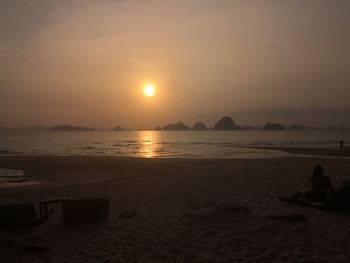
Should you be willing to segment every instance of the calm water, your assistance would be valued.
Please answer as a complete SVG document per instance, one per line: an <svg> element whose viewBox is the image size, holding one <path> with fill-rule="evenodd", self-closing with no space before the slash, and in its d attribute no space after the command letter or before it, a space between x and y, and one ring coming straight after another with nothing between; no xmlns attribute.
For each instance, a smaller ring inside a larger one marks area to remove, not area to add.
<svg viewBox="0 0 350 263"><path fill-rule="evenodd" d="M107 131L75 132L48 132L6 133L0 133L0 155L71 155L90 155L113 156L142 157L148 158L157 157L192 158L265 158L286 156L287 154L276 151L263 150L244 148L244 146L272 146L337 147L340 139L350 143L350 131L344 131L123 131L119 132Z"/></svg>

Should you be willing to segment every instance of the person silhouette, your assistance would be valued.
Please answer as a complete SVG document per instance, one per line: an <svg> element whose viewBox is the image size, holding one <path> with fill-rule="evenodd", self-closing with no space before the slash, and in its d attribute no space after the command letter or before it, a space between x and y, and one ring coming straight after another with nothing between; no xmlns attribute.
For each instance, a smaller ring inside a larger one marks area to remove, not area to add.
<svg viewBox="0 0 350 263"><path fill-rule="evenodd" d="M343 149L344 143L344 141L342 140L340 140L340 149Z"/></svg>
<svg viewBox="0 0 350 263"><path fill-rule="evenodd" d="M306 192L305 194L305 198L311 201L316 202L325 202L330 194L334 192L334 189L331 182L330 178L328 176L324 175L324 168L320 165L316 165L313 169L313 173L311 177L307 180L311 185L312 189Z"/></svg>
<svg viewBox="0 0 350 263"><path fill-rule="evenodd" d="M307 180L311 185L311 189L304 193L300 192L296 193L289 197L280 197L279 200L285 201L302 203L305 205L308 201L320 203L325 203L328 199L329 195L331 195L334 191L331 181L328 176L324 175L324 168L320 165L314 165L312 176Z"/></svg>

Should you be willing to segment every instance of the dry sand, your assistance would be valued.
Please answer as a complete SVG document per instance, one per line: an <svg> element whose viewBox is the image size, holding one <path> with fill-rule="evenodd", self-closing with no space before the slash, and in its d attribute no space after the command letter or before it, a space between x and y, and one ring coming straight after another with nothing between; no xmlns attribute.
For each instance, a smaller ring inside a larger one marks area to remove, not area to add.
<svg viewBox="0 0 350 263"><path fill-rule="evenodd" d="M291 158L248 160L197 160L175 159L144 159L101 157L81 157L77 156L65 157L0 157L0 167L12 169L21 169L41 180L42 184L24 187L0 188L0 203L7 203L33 201L64 196L75 197L92 197L107 196L111 198L110 217L106 222L75 225L65 225L61 223L61 212L58 206L48 221L37 227L12 230L0 230L0 262L182 262L350 262L350 216L319 211L278 201L276 197L306 190L307 186L306 182L315 164L322 164L336 187L350 174L350 160L323 158ZM19 245L22 242L32 243L44 249L22 250ZM279 216L299 215L294 222L270 217Z"/></svg>

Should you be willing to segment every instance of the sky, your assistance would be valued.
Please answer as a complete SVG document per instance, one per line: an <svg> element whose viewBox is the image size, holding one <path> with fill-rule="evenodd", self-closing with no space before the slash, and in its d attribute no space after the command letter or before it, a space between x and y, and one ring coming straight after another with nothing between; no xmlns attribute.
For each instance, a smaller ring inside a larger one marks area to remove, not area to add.
<svg viewBox="0 0 350 263"><path fill-rule="evenodd" d="M0 126L17 127L35 125L69 124L111 128L117 125L129 128L149 128L180 121L190 125L201 120L211 127L221 116L230 115L239 124L261 125L267 122L279 122L283 124L299 123L310 126L350 125L350 1L344 0L128 0L0 0ZM150 82L156 86L156 96L147 99L142 93L142 86Z"/></svg>

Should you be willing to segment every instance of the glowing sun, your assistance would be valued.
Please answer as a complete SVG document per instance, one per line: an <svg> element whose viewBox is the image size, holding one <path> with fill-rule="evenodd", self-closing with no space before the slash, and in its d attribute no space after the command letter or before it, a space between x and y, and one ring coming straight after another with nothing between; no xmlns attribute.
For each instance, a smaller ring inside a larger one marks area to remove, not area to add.
<svg viewBox="0 0 350 263"><path fill-rule="evenodd" d="M148 84L144 86L143 91L144 95L148 97L153 97L155 94L155 88L153 84Z"/></svg>

